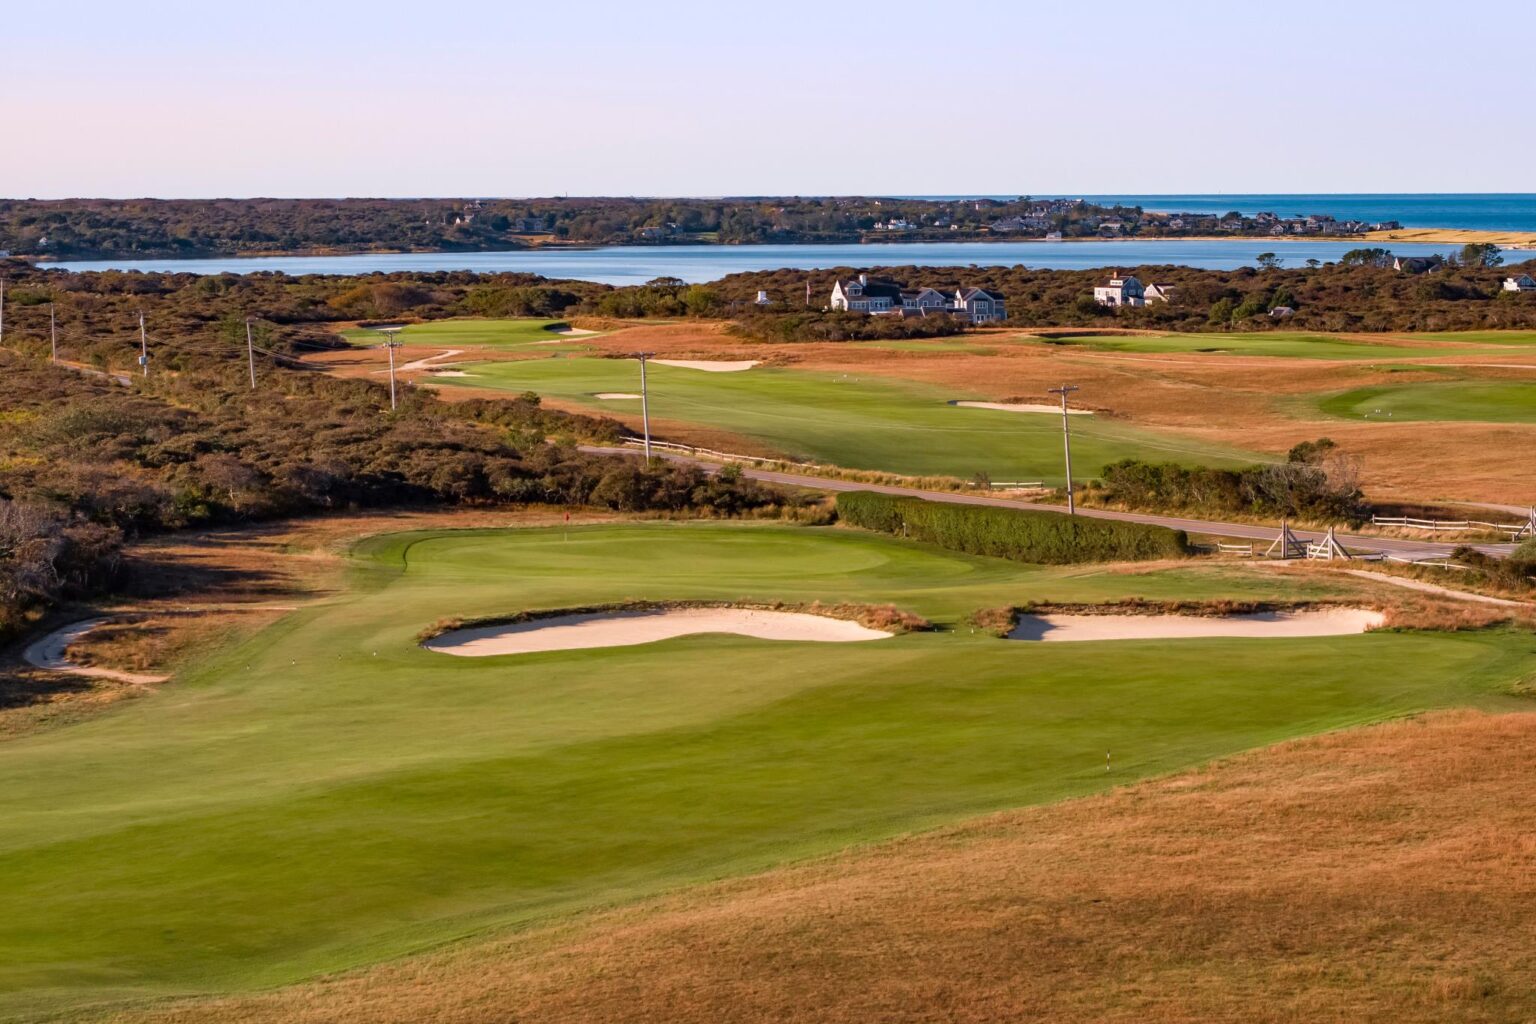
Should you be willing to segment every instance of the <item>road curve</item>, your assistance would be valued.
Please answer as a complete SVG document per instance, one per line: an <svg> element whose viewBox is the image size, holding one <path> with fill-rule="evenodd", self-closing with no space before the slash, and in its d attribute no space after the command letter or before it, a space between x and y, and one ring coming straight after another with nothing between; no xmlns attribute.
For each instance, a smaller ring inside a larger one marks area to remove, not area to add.
<svg viewBox="0 0 1536 1024"><path fill-rule="evenodd" d="M912 487L864 483L790 472L759 469L742 465L743 476L763 482L833 491L869 491L960 504L1014 508L1066 515L1065 507L986 495L926 490ZM1157 525L1189 532L1271 543L1277 535L1277 527L1079 507L1076 514L1089 518ZM1338 540L1350 548L1416 558L1447 555L1455 545L1438 542L1337 533ZM722 468L720 464L675 453L657 453L661 458L715 472ZM581 446L581 450L595 454L641 455L637 449L627 447ZM1512 544L1480 544L1475 546L1480 551L1502 557L1514 549ZM1303 541L1321 540L1324 534L1318 531L1294 530L1296 537Z"/></svg>

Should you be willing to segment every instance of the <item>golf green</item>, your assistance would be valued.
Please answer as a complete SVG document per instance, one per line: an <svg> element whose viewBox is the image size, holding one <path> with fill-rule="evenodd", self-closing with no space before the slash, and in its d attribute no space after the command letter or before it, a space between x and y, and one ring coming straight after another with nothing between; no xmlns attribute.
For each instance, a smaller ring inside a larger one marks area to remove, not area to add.
<svg viewBox="0 0 1536 1024"><path fill-rule="evenodd" d="M953 406L949 401L979 399L985 396L941 391L931 386L865 374L849 375L761 367L739 372L714 372L652 364L648 371L651 421L670 420L720 428L755 439L793 459L911 475L944 475L969 479L979 473L998 481L1040 480L1055 486L1064 481L1060 416L1049 413L1022 413ZM490 387L516 392L531 391L580 403L605 412L638 412L639 399L598 399L598 394L638 394L638 365L631 360L563 357L465 365L466 377L438 381L444 386ZM1248 465L1265 457L1231 448L1135 428L1100 417L1078 416L1072 422L1074 464L1080 477L1096 475L1105 464L1125 458L1226 466Z"/></svg>
<svg viewBox="0 0 1536 1024"><path fill-rule="evenodd" d="M1531 670L1533 638L1516 633L1376 634L1313 639L1024 644L971 633L962 620L971 609L1035 599L1328 596L1353 583L1285 578L1224 566L1034 568L840 528L662 523L395 535L360 545L348 588L231 647L160 690L75 725L0 743L0 1016L23 1021L116 1001L272 986L466 937L844 848L996 809L1080 795L1288 737L1443 705L1501 706L1513 681ZM474 616L632 598L892 602L950 628L847 645L764 641L715 634L640 646L475 659L435 654L416 645L420 632L442 616Z"/></svg>
<svg viewBox="0 0 1536 1024"><path fill-rule="evenodd" d="M1440 344L1402 344L1406 337L1384 337L1379 341L1347 337L1287 332L1254 332L1234 334L1104 335L1064 335L1043 339L1040 343L1058 346L1090 348L1103 351L1139 353L1261 356L1329 360L1366 360L1436 356L1451 354L1508 354L1502 350L1470 348L1445 342L1480 341L1484 344L1522 344L1515 340L1500 342L1487 337L1463 338L1456 335L1428 335L1412 339Z"/></svg>
<svg viewBox="0 0 1536 1024"><path fill-rule="evenodd" d="M1460 380L1362 388L1327 397L1317 404L1324 413L1342 418L1405 421L1474 421L1496 423L1536 423L1536 383Z"/></svg>
<svg viewBox="0 0 1536 1024"><path fill-rule="evenodd" d="M433 321L408 325L399 331L399 339L412 344L441 344L445 346L497 346L578 341L594 332L565 333L570 327L564 320L529 318L501 319L481 319L463 318ZM351 328L340 333L348 340L363 344L377 343L383 339L378 331L366 328Z"/></svg>

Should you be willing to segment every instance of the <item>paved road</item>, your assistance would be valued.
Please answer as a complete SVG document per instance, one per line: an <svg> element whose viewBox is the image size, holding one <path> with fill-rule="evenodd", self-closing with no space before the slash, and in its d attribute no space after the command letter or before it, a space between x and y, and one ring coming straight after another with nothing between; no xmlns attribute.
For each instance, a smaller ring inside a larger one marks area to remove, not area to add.
<svg viewBox="0 0 1536 1024"><path fill-rule="evenodd" d="M1066 514L1065 506L1047 505L988 495L926 490L901 486L870 484L789 472L766 470L742 466L743 475L762 482L832 491L862 490L962 504L993 506ZM1269 543L1276 538L1277 527L1097 509L1080 508L1077 513L1085 517L1157 525L1203 534ZM1344 534L1336 535L1348 548L1417 558L1447 555L1455 545L1441 542ZM670 461L698 466L712 473L721 468L720 464L675 453L657 453ZM640 455L637 448L582 446L582 450L598 454ZM1495 556L1507 555L1513 549L1513 544L1478 544L1477 549ZM1303 541L1320 540L1324 535L1317 531L1295 530L1295 535Z"/></svg>

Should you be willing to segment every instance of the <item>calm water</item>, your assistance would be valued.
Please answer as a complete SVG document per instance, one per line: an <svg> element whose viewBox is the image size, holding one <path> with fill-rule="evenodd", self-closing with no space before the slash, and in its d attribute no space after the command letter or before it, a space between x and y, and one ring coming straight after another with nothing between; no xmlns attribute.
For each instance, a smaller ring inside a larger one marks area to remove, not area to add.
<svg viewBox="0 0 1536 1024"><path fill-rule="evenodd" d="M1257 253L1278 252L1286 266L1298 266L1311 257L1327 262L1364 243L1239 239L1213 241L1147 240L1126 241L790 245L617 246L586 249L550 249L484 253L373 254L330 256L229 257L205 259L135 259L61 262L47 265L72 270L126 269L203 274L275 271L291 274L363 274L375 272L464 270L488 273L509 271L619 285L640 283L667 275L691 282L712 281L733 273L784 268L817 269L895 266L1008 266L1021 264L1033 268L1082 269L1176 264L1209 269L1230 269L1253 264ZM1397 244L1390 247L1402 256L1452 252L1457 246Z"/></svg>
<svg viewBox="0 0 1536 1024"><path fill-rule="evenodd" d="M1536 193L1413 194L1151 194L1081 195L1089 202L1138 206L1151 211L1221 214L1234 210L1249 216L1266 210L1284 217L1324 214L1340 219L1357 219L1373 222L1397 220L1407 227L1428 227L1520 231L1536 231ZM988 198L1013 199L1017 196L955 196L911 198Z"/></svg>

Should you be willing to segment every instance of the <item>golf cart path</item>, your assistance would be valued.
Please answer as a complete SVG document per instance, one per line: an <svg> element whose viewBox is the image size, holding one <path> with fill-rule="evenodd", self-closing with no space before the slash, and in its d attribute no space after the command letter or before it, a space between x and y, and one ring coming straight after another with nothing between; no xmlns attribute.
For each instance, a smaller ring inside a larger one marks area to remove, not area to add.
<svg viewBox="0 0 1536 1024"><path fill-rule="evenodd" d="M67 625L48 634L26 647L22 656L27 663L42 669L133 684L151 684L164 682L168 676L134 673L92 666L82 666L68 660L66 654L67 648L90 631L112 621L107 618L95 618Z"/></svg>
<svg viewBox="0 0 1536 1024"><path fill-rule="evenodd" d="M913 487L864 483L797 473L738 466L745 477L763 482L833 491L869 491L950 503L1021 509L1066 515L1066 507L984 495L925 490ZM1278 527L1079 507L1076 514L1088 518L1157 525L1188 532L1266 542L1275 540ZM1337 534L1339 542L1356 549L1424 558L1448 556L1454 545L1398 538ZM722 464L675 453L658 453L658 458L699 467L709 474L720 471ZM583 451L596 454L616 454L643 457L635 448L606 446L580 446ZM1506 543L1474 545L1478 550L1496 557L1506 557L1514 547ZM1321 541L1325 535L1320 531L1293 530L1294 536L1303 541Z"/></svg>
<svg viewBox="0 0 1536 1024"><path fill-rule="evenodd" d="M1421 581L1358 569L1347 569L1343 571L1350 575L1373 580L1407 589L1474 602L1506 607L1525 608L1531 607L1528 603L1519 601L1472 593Z"/></svg>
<svg viewBox="0 0 1536 1024"><path fill-rule="evenodd" d="M431 369L435 363L463 354L464 350L454 349L446 349L435 355L421 358L401 365L396 368L395 372L399 373ZM386 374L391 371L387 368L371 371L375 374Z"/></svg>

